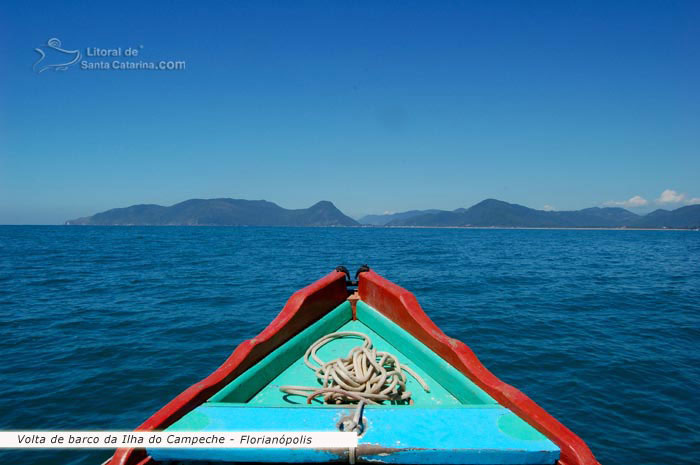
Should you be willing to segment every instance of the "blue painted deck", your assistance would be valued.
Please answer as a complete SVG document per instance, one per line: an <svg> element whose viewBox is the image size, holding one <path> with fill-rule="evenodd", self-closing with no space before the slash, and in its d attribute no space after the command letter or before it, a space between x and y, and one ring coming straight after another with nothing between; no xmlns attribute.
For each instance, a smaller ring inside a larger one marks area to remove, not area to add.
<svg viewBox="0 0 700 465"><path fill-rule="evenodd" d="M437 409L396 406L365 409L366 431L359 439L358 459L384 463L416 463L435 464L440 463L481 465L492 464L552 464L559 458L559 449L547 439L502 406L442 408ZM170 427L167 431L336 431L336 425L342 416L349 415L354 409L331 407L307 408L279 407L249 407L219 404L201 406ZM347 461L348 450L335 451L264 449L148 449L149 454L157 460L208 460L213 461L306 462Z"/></svg>
<svg viewBox="0 0 700 465"><path fill-rule="evenodd" d="M522 464L553 464L559 457L558 447L485 393L467 378L404 330L364 303L357 302L357 321L352 321L349 303L344 303L273 352L210 399L166 430L176 431L337 431L337 422L353 409L324 405L319 402L307 406L303 397L287 395L279 391L280 384L317 385L314 373L303 363L303 354L311 343L323 335L339 330L358 331L368 334L377 348L391 352L421 375L432 389L428 394L409 374L407 388L413 393L414 405L394 405L366 406L364 418L369 422L365 433L359 438L358 461L371 461L387 463ZM312 462L347 461L348 450L326 451L306 449L149 449L149 453L157 460L180 460L272 462ZM326 361L344 355L361 340L350 338L331 341L319 350L319 356Z"/></svg>

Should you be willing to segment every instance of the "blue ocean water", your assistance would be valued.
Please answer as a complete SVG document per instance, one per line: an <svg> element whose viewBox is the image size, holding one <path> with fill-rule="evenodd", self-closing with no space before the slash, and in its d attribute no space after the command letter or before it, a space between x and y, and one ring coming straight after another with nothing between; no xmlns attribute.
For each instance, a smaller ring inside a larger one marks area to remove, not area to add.
<svg viewBox="0 0 700 465"><path fill-rule="evenodd" d="M602 464L688 464L700 462L700 439L697 426L700 410L700 233L689 231L602 231L312 228L104 227L32 227L0 226L0 429L83 430L122 430L134 428L173 397L217 368L240 342L259 333L295 291L344 263L354 270L365 261L378 272L413 292L431 318L449 335L465 341L497 376L525 392L587 442ZM1 463L46 464L99 464L110 455L108 451L1 451Z"/></svg>

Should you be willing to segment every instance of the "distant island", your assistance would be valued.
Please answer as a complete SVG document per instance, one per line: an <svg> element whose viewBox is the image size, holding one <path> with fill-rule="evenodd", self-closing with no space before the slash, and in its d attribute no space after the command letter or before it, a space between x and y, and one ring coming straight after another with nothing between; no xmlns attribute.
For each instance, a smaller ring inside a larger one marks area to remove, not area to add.
<svg viewBox="0 0 700 465"><path fill-rule="evenodd" d="M217 199L192 199L168 207L152 204L113 209L87 217L67 221L66 225L111 225L152 226L185 225L232 226L300 226L323 227L334 226L419 227L573 228L695 229L700 227L700 205L691 205L672 210L659 209L645 215L639 215L619 207L595 207L573 211L552 211L538 210L494 199L488 199L468 208L460 208L452 211L440 210L413 210L405 212L380 215L367 215L357 221L345 215L331 201L321 201L306 209L286 209L270 201L221 198Z"/></svg>
<svg viewBox="0 0 700 465"><path fill-rule="evenodd" d="M370 223L377 226L468 227L559 228L609 228L688 229L700 227L700 205L689 205L671 211L662 209L656 210L646 215L639 215L623 208L615 207L595 207L572 211L547 211L534 209L493 199L487 199L469 208L461 208L450 211L439 210L415 211L392 214L367 216L360 219L359 223Z"/></svg>
<svg viewBox="0 0 700 465"><path fill-rule="evenodd" d="M110 210L87 217L67 221L66 225L120 225L141 226L198 225L221 226L359 226L358 222L344 214L328 201L321 201L306 209L286 209L274 203L263 200L251 200L220 198L218 199L192 199L168 207L152 204L138 205Z"/></svg>

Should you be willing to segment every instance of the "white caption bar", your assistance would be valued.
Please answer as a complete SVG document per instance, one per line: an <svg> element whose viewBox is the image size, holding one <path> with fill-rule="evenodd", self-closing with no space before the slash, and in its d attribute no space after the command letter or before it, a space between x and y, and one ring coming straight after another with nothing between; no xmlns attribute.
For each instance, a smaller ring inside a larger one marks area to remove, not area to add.
<svg viewBox="0 0 700 465"><path fill-rule="evenodd" d="M327 448L331 449L357 447L358 441L356 433L348 432L293 432L287 431L271 432L140 432L90 431L0 431L0 448L19 448L26 449L37 448L110 449L125 447L150 448Z"/></svg>

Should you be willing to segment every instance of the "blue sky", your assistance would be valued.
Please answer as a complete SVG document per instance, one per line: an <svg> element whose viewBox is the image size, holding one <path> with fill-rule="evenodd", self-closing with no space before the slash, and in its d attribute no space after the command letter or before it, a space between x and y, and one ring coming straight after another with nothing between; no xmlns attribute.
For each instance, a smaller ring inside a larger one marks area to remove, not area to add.
<svg viewBox="0 0 700 465"><path fill-rule="evenodd" d="M455 209L492 197L536 208L575 209L624 201L636 211L683 206L700 198L700 79L700 2L273 2L14 2L0 4L0 223L56 223L115 207L141 203L171 204L190 198L227 197L270 200L288 208L302 208L326 198L350 215L421 208ZM139 57L117 57L117 61L185 60L185 70L80 70L80 61L64 71L35 72L32 67L40 56L34 49L59 38L63 49L81 51L83 61L115 60L85 56L88 48L136 48Z"/></svg>

